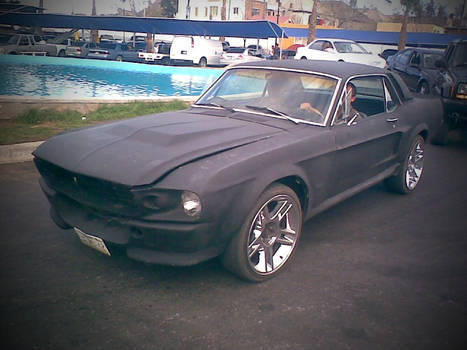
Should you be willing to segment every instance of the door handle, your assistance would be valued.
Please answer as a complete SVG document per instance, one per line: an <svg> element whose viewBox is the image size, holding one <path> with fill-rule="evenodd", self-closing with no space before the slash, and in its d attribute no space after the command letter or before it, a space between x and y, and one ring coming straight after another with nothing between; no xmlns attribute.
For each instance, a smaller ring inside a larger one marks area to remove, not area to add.
<svg viewBox="0 0 467 350"><path fill-rule="evenodd" d="M394 123L398 121L399 118L397 117L392 117L394 118L389 118L385 120L390 123Z"/></svg>

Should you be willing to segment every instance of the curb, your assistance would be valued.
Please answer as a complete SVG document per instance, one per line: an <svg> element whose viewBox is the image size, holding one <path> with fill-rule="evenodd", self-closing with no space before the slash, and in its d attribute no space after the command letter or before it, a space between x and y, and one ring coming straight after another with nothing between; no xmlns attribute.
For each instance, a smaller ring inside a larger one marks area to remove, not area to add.
<svg viewBox="0 0 467 350"><path fill-rule="evenodd" d="M8 145L4 145L0 146L0 164L14 163L21 162L30 161L33 159L32 152L44 141L39 141L37 142L31 142L18 144Z"/></svg>

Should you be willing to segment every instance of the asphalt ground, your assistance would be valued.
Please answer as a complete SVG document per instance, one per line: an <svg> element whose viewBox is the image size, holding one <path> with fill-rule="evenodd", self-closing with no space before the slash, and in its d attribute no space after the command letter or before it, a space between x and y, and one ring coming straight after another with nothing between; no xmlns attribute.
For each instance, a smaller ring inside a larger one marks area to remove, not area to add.
<svg viewBox="0 0 467 350"><path fill-rule="evenodd" d="M427 145L424 176L414 194L398 195L386 192L383 185L377 185L330 209L306 223L295 259L286 271L275 278L262 284L246 283L225 271L216 259L193 267L179 268L146 265L131 261L122 253L107 257L83 245L72 231L59 230L48 217L48 204L38 185L38 175L31 162L0 165L0 201L1 257L0 266L1 348L7 349L365 349L465 349L467 343L467 140L465 136L444 147Z"/></svg>

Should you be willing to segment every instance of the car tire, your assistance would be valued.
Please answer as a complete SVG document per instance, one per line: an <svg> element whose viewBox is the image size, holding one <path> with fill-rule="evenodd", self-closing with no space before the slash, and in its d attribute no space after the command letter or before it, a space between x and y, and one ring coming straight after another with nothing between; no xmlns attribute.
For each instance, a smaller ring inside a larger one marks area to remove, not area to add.
<svg viewBox="0 0 467 350"><path fill-rule="evenodd" d="M199 66L203 68L207 67L207 61L205 57L202 57L199 62Z"/></svg>
<svg viewBox="0 0 467 350"><path fill-rule="evenodd" d="M274 184L264 191L246 219L238 233L232 239L221 258L223 266L241 278L251 282L261 282L273 277L282 270L293 257L300 236L302 225L302 211L300 202L295 192L289 187L279 184Z"/></svg>
<svg viewBox="0 0 467 350"><path fill-rule="evenodd" d="M301 60L307 60L307 57L303 56L302 55Z"/></svg>
<svg viewBox="0 0 467 350"><path fill-rule="evenodd" d="M123 61L123 57L119 55L119 56L116 57L116 61L121 62Z"/></svg>
<svg viewBox="0 0 467 350"><path fill-rule="evenodd" d="M430 93L430 89L428 83L424 81L420 83L417 88L417 92L424 95L428 95Z"/></svg>
<svg viewBox="0 0 467 350"><path fill-rule="evenodd" d="M66 55L64 50L60 50L57 56L60 57L65 57Z"/></svg>
<svg viewBox="0 0 467 350"><path fill-rule="evenodd" d="M398 174L391 177L386 180L385 183L387 187L390 191L403 194L407 194L413 192L418 184L423 173L424 154L425 142L424 138L418 134L412 142L410 147L404 158L404 162Z"/></svg>

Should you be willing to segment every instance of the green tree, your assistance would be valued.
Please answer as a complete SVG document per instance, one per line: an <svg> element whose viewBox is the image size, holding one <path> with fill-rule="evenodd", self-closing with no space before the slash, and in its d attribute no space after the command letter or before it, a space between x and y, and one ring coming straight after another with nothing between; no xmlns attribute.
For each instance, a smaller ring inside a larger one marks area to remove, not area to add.
<svg viewBox="0 0 467 350"><path fill-rule="evenodd" d="M435 17L435 9L436 9L435 5L434 0L430 0L425 6L425 15L428 17Z"/></svg>
<svg viewBox="0 0 467 350"><path fill-rule="evenodd" d="M177 0L161 0L162 15L165 17L172 18L174 17L177 12Z"/></svg>

